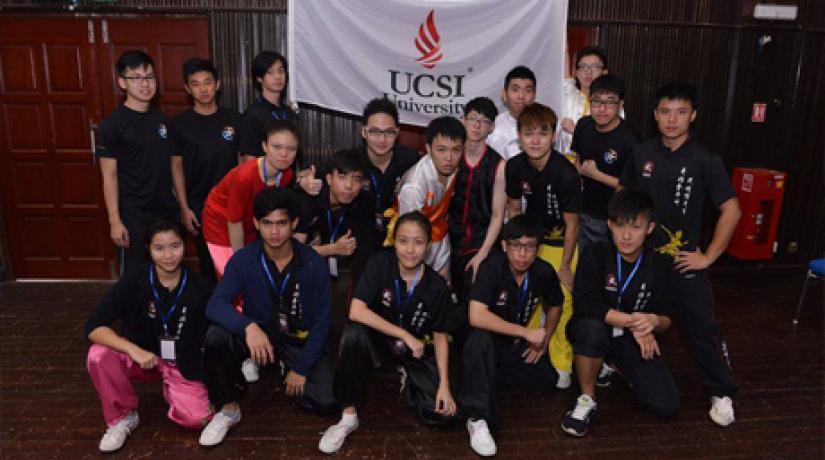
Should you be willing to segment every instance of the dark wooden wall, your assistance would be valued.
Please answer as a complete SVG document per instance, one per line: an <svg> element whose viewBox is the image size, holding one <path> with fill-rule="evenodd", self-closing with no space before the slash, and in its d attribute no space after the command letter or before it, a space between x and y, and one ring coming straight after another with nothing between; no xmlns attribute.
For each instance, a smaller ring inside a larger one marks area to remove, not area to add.
<svg viewBox="0 0 825 460"><path fill-rule="evenodd" d="M646 137L656 132L652 116L653 93L658 85L676 78L696 84L700 90L700 115L695 126L701 140L724 158L727 167L744 166L775 168L789 173L779 236L779 251L773 265L797 265L825 253L825 188L823 174L825 151L825 79L821 70L825 67L825 3L820 0L773 0L769 3L799 4L799 19L793 22L757 21L749 16L755 0L570 0L569 24L596 27L597 42L608 51L610 70L624 78L628 85L626 111L632 124ZM224 81L223 104L242 110L253 96L248 69L252 57L262 49L286 50L286 0L123 0L114 5L83 4L73 13L154 14L195 13L209 17L212 54ZM301 112L305 156L310 160L322 159L336 149L358 144L358 119L306 106ZM0 10L5 12L28 11L66 11L66 2L0 1ZM755 102L768 103L766 123L750 123L751 104ZM772 40L760 50L756 41L767 34ZM791 242L799 244L797 253L786 251ZM735 266L734 261L723 262Z"/></svg>

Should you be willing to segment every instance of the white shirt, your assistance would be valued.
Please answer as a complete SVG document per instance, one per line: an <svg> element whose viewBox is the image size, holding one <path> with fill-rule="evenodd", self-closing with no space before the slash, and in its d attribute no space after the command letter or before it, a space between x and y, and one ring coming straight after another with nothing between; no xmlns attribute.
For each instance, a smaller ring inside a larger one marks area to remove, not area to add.
<svg viewBox="0 0 825 460"><path fill-rule="evenodd" d="M441 184L437 170L430 155L426 155L406 173L402 182L398 196L399 215L422 209L425 205L430 206L437 204L442 199L448 188ZM442 241L433 241L425 257L425 262L437 271L441 271L449 263L450 255L450 244L448 233ZM455 174L448 179L448 184L454 179Z"/></svg>
<svg viewBox="0 0 825 460"><path fill-rule="evenodd" d="M517 128L517 120L506 110L498 115L495 120L495 127L493 132L486 138L486 143L495 150L505 161L515 156L520 153L521 149L519 144Z"/></svg>

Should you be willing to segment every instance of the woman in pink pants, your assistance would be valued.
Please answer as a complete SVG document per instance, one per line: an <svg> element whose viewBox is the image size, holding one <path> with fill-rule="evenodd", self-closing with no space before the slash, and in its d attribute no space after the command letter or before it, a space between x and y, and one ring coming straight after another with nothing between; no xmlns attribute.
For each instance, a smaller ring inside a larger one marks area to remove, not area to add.
<svg viewBox="0 0 825 460"><path fill-rule="evenodd" d="M159 219L149 226L145 241L152 262L126 272L105 296L87 321L85 333L93 343L88 353L87 366L90 376L101 401L104 419L108 427L99 444L100 451L111 452L120 448L139 422L137 397L132 382L163 381L163 396L169 404L168 417L177 424L195 430L202 428L212 415L206 387L202 382L204 376L201 346L207 325L203 311L209 294L208 283L198 274L190 272L181 265L184 253L184 231L178 223ZM111 328L119 320L119 333Z"/></svg>

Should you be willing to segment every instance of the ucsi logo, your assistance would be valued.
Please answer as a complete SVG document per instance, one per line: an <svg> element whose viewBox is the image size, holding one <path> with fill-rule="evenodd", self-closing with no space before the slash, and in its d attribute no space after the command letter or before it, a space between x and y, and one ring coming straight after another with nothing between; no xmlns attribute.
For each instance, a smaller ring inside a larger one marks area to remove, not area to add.
<svg viewBox="0 0 825 460"><path fill-rule="evenodd" d="M434 14L434 10L431 10L427 16L425 22L420 24L418 33L414 40L414 44L421 54L420 58L416 59L425 69L432 69L443 56L440 46L440 36L435 25Z"/></svg>

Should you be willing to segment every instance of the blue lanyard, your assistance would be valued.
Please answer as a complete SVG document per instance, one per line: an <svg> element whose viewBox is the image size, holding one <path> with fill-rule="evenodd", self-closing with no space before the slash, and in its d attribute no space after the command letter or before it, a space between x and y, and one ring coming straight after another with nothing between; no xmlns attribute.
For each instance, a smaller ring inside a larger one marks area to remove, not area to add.
<svg viewBox="0 0 825 460"><path fill-rule="evenodd" d="M270 110L273 119L278 120L288 120L288 115L285 110L279 107L280 113L275 110ZM270 107L275 105L266 100L262 97L260 97L260 101L265 105L270 106Z"/></svg>
<svg viewBox="0 0 825 460"><path fill-rule="evenodd" d="M261 255L261 263L271 287L279 296L279 298L282 298L286 291L287 284L291 276L291 272L286 274L281 284L280 289L278 289L268 266L266 262L265 257L262 250Z"/></svg>
<svg viewBox="0 0 825 460"><path fill-rule="evenodd" d="M267 178L266 159L262 157L262 177L265 188L267 184ZM281 178L283 173L280 170L275 177L275 189L280 187Z"/></svg>
<svg viewBox="0 0 825 460"><path fill-rule="evenodd" d="M521 285L519 293L519 308L523 307L526 300L528 296L529 282L529 271L525 276Z"/></svg>
<svg viewBox="0 0 825 460"><path fill-rule="evenodd" d="M149 266L149 277L150 285L155 303L162 323L164 334L168 336L168 323L174 313L187 283L188 277L188 273L185 268L181 268L183 275L175 300L165 315L160 308L160 304L159 295L154 285L154 266Z"/></svg>
<svg viewBox="0 0 825 460"><path fill-rule="evenodd" d="M420 281L423 269L423 264L419 266L419 267L408 291L406 296L402 299L401 295L400 284L400 279L394 279L395 286L395 290L397 302L399 313L399 320L402 313L403 313L411 299L415 289L419 281Z"/></svg>
<svg viewBox="0 0 825 460"><path fill-rule="evenodd" d="M333 229L332 223L331 210L327 209L327 216L328 226L330 233L330 238L329 240L330 244L334 243L336 239L342 223L344 219L343 214L339 217L336 224Z"/></svg>
<svg viewBox="0 0 825 460"><path fill-rule="evenodd" d="M640 265L643 259L644 252L640 253L638 257L632 270L627 279L622 282L622 270L621 257L617 251L616 257L617 273L617 284L621 286L618 292L618 298L617 307L620 308L621 300L623 294L627 288L633 278L637 272Z"/></svg>
<svg viewBox="0 0 825 460"><path fill-rule="evenodd" d="M378 181L377 177L374 173L370 173L371 182L373 186L376 202L376 210L379 212L384 211L380 209L381 205L381 192ZM383 184L383 179L382 182Z"/></svg>

